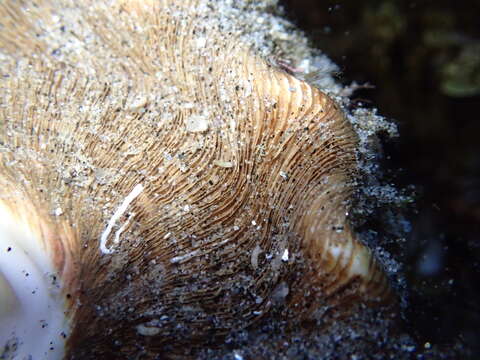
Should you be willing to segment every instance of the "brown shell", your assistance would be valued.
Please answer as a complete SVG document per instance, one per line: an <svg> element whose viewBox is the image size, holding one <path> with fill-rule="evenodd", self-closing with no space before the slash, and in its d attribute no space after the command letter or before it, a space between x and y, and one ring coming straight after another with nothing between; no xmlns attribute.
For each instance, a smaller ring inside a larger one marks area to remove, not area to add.
<svg viewBox="0 0 480 360"><path fill-rule="evenodd" d="M386 279L367 249L356 238L347 221L356 169L356 134L338 106L326 94L267 63L237 37L207 23L219 16L216 9L201 6L206 1L120 2L110 5L91 0L69 5L68 1L40 1L36 6L4 0L0 6L3 27L0 33L1 64L0 167L0 195L6 204L27 203L54 234L43 236L58 268L70 306L68 315L74 318L69 341L69 356L88 358L101 357L114 352L126 357L138 352L139 343L149 354L180 351L182 342L193 343L238 327L245 327L283 302L299 316L306 316L321 305L334 306L360 300L383 301L392 297ZM116 221L111 218L136 186L143 186ZM106 240L107 254L100 250L102 233Z"/></svg>

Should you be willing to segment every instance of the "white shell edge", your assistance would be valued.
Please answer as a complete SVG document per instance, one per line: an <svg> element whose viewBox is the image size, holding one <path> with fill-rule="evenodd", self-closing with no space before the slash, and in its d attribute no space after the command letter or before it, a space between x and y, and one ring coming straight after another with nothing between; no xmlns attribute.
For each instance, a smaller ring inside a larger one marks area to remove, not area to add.
<svg viewBox="0 0 480 360"><path fill-rule="evenodd" d="M9 359L62 359L65 352L65 339L68 334L68 321L65 316L65 303L62 299L60 289L60 279L54 276L53 264L36 233L31 228L28 223L14 217L6 206L0 202L0 357L4 356Z"/></svg>

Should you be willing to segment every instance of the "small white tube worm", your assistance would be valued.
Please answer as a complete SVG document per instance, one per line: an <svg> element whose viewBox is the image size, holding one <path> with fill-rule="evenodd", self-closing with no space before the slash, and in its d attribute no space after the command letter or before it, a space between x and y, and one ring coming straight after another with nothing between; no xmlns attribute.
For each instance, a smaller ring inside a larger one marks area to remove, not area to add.
<svg viewBox="0 0 480 360"><path fill-rule="evenodd" d="M113 246L107 249L106 243L109 235L113 228L116 223L126 211L131 202L143 191L143 184L137 184L133 189L126 197L110 219L106 228L101 235L100 242L100 249L103 254L110 254L114 252ZM117 244L119 241L119 236L123 227L115 234L114 244Z"/></svg>

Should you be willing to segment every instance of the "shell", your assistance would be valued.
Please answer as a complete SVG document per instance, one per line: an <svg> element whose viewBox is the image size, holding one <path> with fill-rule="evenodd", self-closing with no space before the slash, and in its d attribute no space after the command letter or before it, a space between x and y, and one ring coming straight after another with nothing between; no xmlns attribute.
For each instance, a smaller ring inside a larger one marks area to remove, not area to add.
<svg viewBox="0 0 480 360"><path fill-rule="evenodd" d="M284 306L298 317L308 316L323 304L332 307L348 306L359 301L375 304L392 301L392 294L385 275L365 246L358 241L347 220L356 172L356 135L338 105L323 92L269 64L233 30L229 32L214 2L200 1L81 3L40 1L36 6L6 1L0 5L0 17L5 25L0 32L1 65L0 212L5 220L3 230L17 228L19 233L1 240L2 259L15 253L26 253L33 257L15 270L21 272L30 267L39 267L39 280L65 317L47 337L61 348L52 356L74 358L133 357L141 346L148 355L181 353L183 344L201 344L211 336L221 336L232 329L248 326L277 306ZM2 304L15 303L13 279L1 265ZM22 340L20 333L1 328L3 342ZM54 277L55 292L47 282ZM67 338L66 350L61 350L63 338Z"/></svg>

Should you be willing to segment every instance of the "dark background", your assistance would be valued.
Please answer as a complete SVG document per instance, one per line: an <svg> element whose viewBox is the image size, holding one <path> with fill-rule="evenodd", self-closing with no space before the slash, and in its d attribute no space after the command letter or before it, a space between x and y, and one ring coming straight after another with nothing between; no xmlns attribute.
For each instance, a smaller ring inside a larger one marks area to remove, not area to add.
<svg viewBox="0 0 480 360"><path fill-rule="evenodd" d="M379 109L379 113L398 123L401 138L384 143L388 180L403 189L415 184L416 204L410 215L412 229L402 256L406 261L406 271L410 294L406 325L419 342L428 346L447 347L454 343L460 344L470 351L473 359L480 354L480 226L480 1L458 1L446 0L424 1L366 0L358 1L282 0L287 17L310 37L312 45L323 50L341 68L337 79L347 85L352 81L374 85L374 89L361 89L352 96L353 100Z"/></svg>

